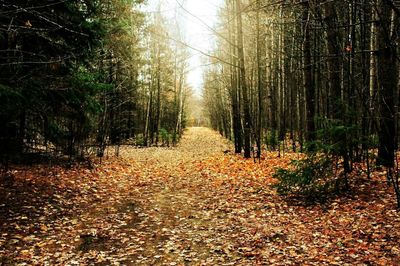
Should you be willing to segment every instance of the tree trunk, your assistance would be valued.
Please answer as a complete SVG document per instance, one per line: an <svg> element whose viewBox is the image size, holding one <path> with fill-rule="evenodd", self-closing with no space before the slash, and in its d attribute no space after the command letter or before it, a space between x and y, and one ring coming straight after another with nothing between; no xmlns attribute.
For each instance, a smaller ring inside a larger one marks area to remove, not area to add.
<svg viewBox="0 0 400 266"><path fill-rule="evenodd" d="M325 21L327 25L327 38L328 58L327 62L329 79L331 100L330 105L331 117L334 119L340 119L342 114L340 106L342 106L341 99L341 94L342 90L341 85L341 79L342 67L340 57L342 50L339 43L340 37L339 30L337 26L337 21L338 19L335 7L336 3L332 1L328 1L324 7Z"/></svg>
<svg viewBox="0 0 400 266"><path fill-rule="evenodd" d="M232 0L231 5L231 9L229 13L231 15L229 19L230 21L229 29L230 43L231 62L232 64L230 67L231 94L232 108L232 119L234 139L235 149L235 153L237 154L241 153L242 149L242 138L240 106L238 94L239 94L238 90L237 69L235 66L237 65L236 52L236 47L232 44L236 44L235 31L236 16L235 9L235 4Z"/></svg>
<svg viewBox="0 0 400 266"><path fill-rule="evenodd" d="M260 33L261 35L260 22L260 13L259 9L260 7L260 3L261 2L257 1L257 11L256 15L257 31L257 52L256 50L257 56L257 82L258 102L257 125L257 136L256 140L257 144L257 158L261 159L261 150L262 130L263 126L262 124L263 104L263 79L264 81L263 73L264 71L261 65L261 51L262 51L261 47L262 45L261 38Z"/></svg>
<svg viewBox="0 0 400 266"><path fill-rule="evenodd" d="M311 52L310 22L309 15L310 17L309 4L308 2L304 4L303 11L303 21L302 19L303 27L303 76L303 81L306 99L306 115L307 121L306 125L307 129L306 140L311 143L315 140L315 124L314 120L315 112L315 90L312 73ZM314 150L314 144L309 144L309 150L312 151Z"/></svg>
<svg viewBox="0 0 400 266"><path fill-rule="evenodd" d="M392 40L391 31L392 21L392 9L386 0L379 0L377 7L378 12L377 41L377 47L378 51L377 60L377 75L379 95L380 114L379 141L380 145L379 146L377 163L380 165L392 168L394 164L395 136L395 108L394 97L398 82L398 73L396 51L396 46Z"/></svg>
<svg viewBox="0 0 400 266"><path fill-rule="evenodd" d="M160 52L160 48L158 48L157 57L158 62L157 63L158 68L157 71L157 100L155 124L155 126L154 130L156 135L155 138L155 144L158 145L159 139L159 134L161 118L161 65Z"/></svg>
<svg viewBox="0 0 400 266"><path fill-rule="evenodd" d="M242 93L243 102L244 120L243 119L244 125L244 158L251 158L251 145L250 141L251 129L251 124L250 105L248 97L248 90L246 82L246 72L244 58L243 32L242 21L241 0L236 0L237 25L238 50L239 65L240 67L239 71L240 73L240 85Z"/></svg>

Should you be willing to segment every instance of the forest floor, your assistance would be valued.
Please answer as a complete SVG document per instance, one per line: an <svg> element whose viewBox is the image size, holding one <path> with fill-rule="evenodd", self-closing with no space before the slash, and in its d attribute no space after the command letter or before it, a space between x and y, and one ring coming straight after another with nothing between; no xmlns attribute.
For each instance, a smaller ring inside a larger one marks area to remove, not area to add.
<svg viewBox="0 0 400 266"><path fill-rule="evenodd" d="M274 153L269 153L259 162L243 159L239 156L223 152L233 147L213 131L203 128L189 128L177 147L169 148L154 147L144 149L123 147L118 158L112 157L89 168L85 165L78 165L70 169L46 165L14 168L15 180L0 184L0 265L252 265L400 265L400 216L395 207L393 192L386 185L383 173L375 172L371 181L359 176L354 182L352 192L333 199L326 203L313 206L304 206L293 204L278 195L271 186L275 181L272 177L275 167L285 167L297 154L286 154L280 158Z"/></svg>

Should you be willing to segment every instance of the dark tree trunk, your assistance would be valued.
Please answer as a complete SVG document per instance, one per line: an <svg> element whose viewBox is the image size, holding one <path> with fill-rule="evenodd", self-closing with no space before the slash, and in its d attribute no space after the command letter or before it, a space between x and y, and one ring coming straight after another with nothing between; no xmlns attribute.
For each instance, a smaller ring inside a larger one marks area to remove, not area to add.
<svg viewBox="0 0 400 266"><path fill-rule="evenodd" d="M246 72L244 58L243 32L242 19L241 4L241 0L236 0L237 25L238 49L238 53L240 70L240 85L242 93L243 102L244 118L243 122L244 124L244 158L251 158L251 145L250 141L251 133L251 122L250 107L250 103L248 97L248 91L246 79Z"/></svg>
<svg viewBox="0 0 400 266"><path fill-rule="evenodd" d="M340 37L338 26L338 19L335 7L336 3L332 1L326 3L324 9L325 17L325 21L327 25L327 38L328 58L327 62L330 88L330 98L331 102L330 103L331 117L335 119L340 119L342 114L340 106L342 106L341 99L341 94L342 90L341 85L341 76L342 68L341 61L340 57L341 57L342 50L339 43Z"/></svg>
<svg viewBox="0 0 400 266"><path fill-rule="evenodd" d="M310 20L309 18L310 14L310 7L308 2L304 4L303 11L303 49L303 82L305 91L306 101L306 111L307 125L306 123L307 130L306 139L310 144L309 149L310 151L314 150L314 146L311 142L315 141L315 124L314 120L315 112L315 90L312 73L313 69L311 59L311 51Z"/></svg>
<svg viewBox="0 0 400 266"><path fill-rule="evenodd" d="M398 74L396 52L396 46L392 41L391 31L392 17L392 9L386 0L380 0L377 7L378 13L377 42L378 54L377 59L379 100L381 117L379 131L379 146L377 163L380 165L392 168L394 164L395 136L395 109L394 96L398 81Z"/></svg>

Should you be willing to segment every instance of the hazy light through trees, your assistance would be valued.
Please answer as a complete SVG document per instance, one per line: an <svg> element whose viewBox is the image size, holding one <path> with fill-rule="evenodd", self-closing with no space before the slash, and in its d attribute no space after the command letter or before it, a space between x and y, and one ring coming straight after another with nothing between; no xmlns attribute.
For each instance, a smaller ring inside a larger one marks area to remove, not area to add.
<svg viewBox="0 0 400 266"><path fill-rule="evenodd" d="M218 13L219 7L223 5L223 0L204 0L200 1L196 0L149 0L145 10L151 13L160 10L163 16L172 21L177 22L187 44L195 48L205 52L211 51L215 42L215 35L208 27L214 28L218 20ZM191 55L188 78L188 83L193 87L196 94L200 95L203 82L203 68L202 66L206 60L203 58L206 57L193 49L189 49Z"/></svg>

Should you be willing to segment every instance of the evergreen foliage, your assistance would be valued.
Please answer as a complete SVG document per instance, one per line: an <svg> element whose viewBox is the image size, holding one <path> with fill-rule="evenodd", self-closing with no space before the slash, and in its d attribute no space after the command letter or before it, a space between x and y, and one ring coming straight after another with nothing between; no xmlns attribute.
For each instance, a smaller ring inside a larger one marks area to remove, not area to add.
<svg viewBox="0 0 400 266"><path fill-rule="evenodd" d="M41 0L35 1L1 0L0 27L0 122L0 157L4 160L17 159L26 153L38 153L51 152L55 155L68 155L71 159L87 155L96 146L98 156L103 156L106 146L127 143L137 135L142 136L142 145L157 144L161 127L179 136L183 127L184 105L188 92L188 88L184 81L186 62L184 56L180 58L182 65L180 69L174 67L174 57L180 57L170 49L170 41L162 37L169 29L160 14L157 18L148 18L139 10L142 0L78 1ZM172 79L175 75L181 82ZM173 86L179 83L179 89ZM152 27L153 33L148 32Z"/></svg>
<svg viewBox="0 0 400 266"><path fill-rule="evenodd" d="M278 179L278 183L274 185L277 189L277 192L282 195L293 195L302 197L309 202L318 200L322 200L327 197L332 190L334 184L333 179L334 172L333 169L333 163L330 157L313 155L301 160L292 161L292 167L295 168L291 170L283 169L278 169L273 176Z"/></svg>

